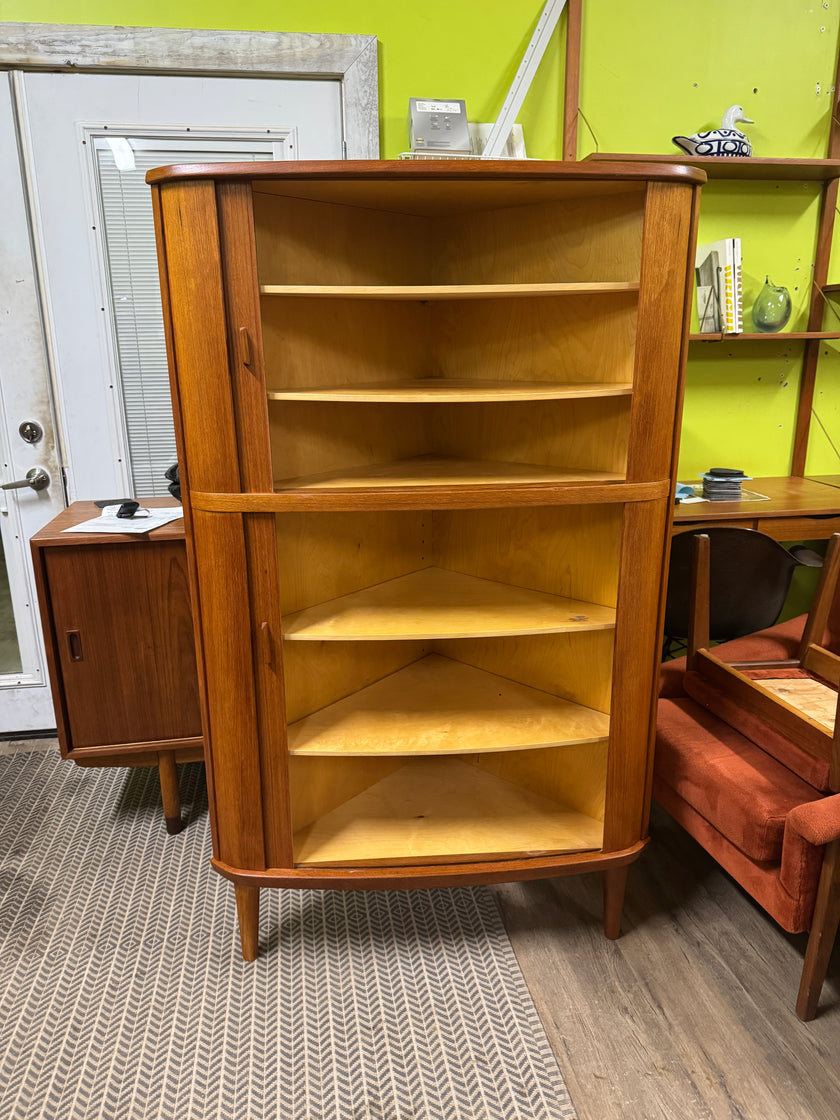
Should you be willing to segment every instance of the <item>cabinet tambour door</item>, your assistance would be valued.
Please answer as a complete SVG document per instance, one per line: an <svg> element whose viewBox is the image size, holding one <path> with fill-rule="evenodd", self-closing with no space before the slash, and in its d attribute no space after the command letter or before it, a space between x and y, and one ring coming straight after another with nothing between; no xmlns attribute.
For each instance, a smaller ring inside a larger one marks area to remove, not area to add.
<svg viewBox="0 0 840 1120"><path fill-rule="evenodd" d="M192 622L184 552L180 544L143 544L48 549L46 568L72 748L187 738L201 734Z"/></svg>

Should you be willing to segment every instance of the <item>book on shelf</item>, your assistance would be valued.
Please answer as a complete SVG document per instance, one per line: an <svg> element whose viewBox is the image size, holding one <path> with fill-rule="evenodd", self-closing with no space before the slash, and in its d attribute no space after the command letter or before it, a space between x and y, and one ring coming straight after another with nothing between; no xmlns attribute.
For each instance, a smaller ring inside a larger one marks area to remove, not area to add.
<svg viewBox="0 0 840 1120"><path fill-rule="evenodd" d="M740 333L743 329L743 312L741 246L741 238L726 238L697 247L695 263L699 333Z"/></svg>

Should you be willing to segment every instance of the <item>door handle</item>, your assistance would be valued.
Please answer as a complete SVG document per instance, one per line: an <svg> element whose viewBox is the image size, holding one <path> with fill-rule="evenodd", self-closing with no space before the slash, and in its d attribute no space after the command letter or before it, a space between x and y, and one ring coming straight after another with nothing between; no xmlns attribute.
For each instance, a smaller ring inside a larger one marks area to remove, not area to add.
<svg viewBox="0 0 840 1120"><path fill-rule="evenodd" d="M35 467L28 471L24 479L14 481L1 485L0 489L9 490L29 487L36 491L40 491L48 487L50 483L50 478L47 472L41 467Z"/></svg>

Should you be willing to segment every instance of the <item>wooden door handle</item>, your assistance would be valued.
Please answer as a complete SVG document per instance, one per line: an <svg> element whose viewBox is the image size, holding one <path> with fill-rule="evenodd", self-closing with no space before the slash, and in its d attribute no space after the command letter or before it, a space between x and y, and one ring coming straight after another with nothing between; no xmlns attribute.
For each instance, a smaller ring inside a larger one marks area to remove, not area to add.
<svg viewBox="0 0 840 1120"><path fill-rule="evenodd" d="M83 651L80 630L67 630L66 634L70 659L73 662L79 662L83 660Z"/></svg>
<svg viewBox="0 0 840 1120"><path fill-rule="evenodd" d="M250 340L248 329L242 326L239 330L240 350L241 361L246 366L250 366L252 358Z"/></svg>

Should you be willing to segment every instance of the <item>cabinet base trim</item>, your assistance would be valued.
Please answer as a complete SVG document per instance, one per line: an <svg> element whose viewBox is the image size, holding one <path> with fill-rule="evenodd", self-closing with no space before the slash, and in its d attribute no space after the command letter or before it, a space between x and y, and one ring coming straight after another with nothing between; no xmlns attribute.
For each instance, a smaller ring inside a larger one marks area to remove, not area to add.
<svg viewBox="0 0 840 1120"><path fill-rule="evenodd" d="M240 886L312 889L394 889L447 887L482 883L487 884L563 876L609 870L627 865L636 860L650 841L646 838L625 849L615 852L578 853L563 857L532 858L493 862L460 863L455 865L394 866L385 868L317 868L251 870L235 868L214 857L211 861L215 871Z"/></svg>

